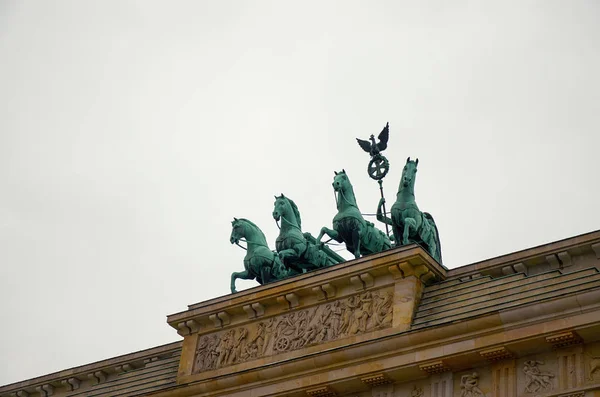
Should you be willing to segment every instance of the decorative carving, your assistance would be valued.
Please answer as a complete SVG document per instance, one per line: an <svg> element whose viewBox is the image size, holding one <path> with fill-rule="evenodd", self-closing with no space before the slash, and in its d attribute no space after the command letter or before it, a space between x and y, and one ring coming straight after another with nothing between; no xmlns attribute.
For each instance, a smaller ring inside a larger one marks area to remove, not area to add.
<svg viewBox="0 0 600 397"><path fill-rule="evenodd" d="M463 375L461 378L461 397L479 397L483 396L483 392L479 389L478 384L478 374L479 373L475 372L469 375Z"/></svg>
<svg viewBox="0 0 600 397"><path fill-rule="evenodd" d="M250 319L263 316L265 312L265 308L264 305L258 302L256 302L249 305L245 305L244 304L243 309L247 314Z"/></svg>
<svg viewBox="0 0 600 397"><path fill-rule="evenodd" d="M363 293L309 308L288 313L253 324L199 337L194 366L194 373L207 371L261 357L291 351L353 335L388 327L392 325L392 291L369 291Z"/></svg>
<svg viewBox="0 0 600 397"><path fill-rule="evenodd" d="M378 374L369 376L361 378L361 381L365 384L369 386L374 387L381 385L384 385L392 382L385 374L381 373Z"/></svg>
<svg viewBox="0 0 600 397"><path fill-rule="evenodd" d="M79 389L81 382L78 378L72 377L61 381L61 384L65 387L66 387L68 391L73 391Z"/></svg>
<svg viewBox="0 0 600 397"><path fill-rule="evenodd" d="M307 390L306 392L308 396L315 397L333 397L336 395L334 391L328 387L326 386L316 388Z"/></svg>
<svg viewBox="0 0 600 397"><path fill-rule="evenodd" d="M332 284L328 283L322 285L314 287L312 289L317 295L318 300L325 300L330 299L334 297L336 293L336 288Z"/></svg>
<svg viewBox="0 0 600 397"><path fill-rule="evenodd" d="M54 388L53 386L49 384L44 384L46 385L42 385L35 388L38 393L39 393L41 397L49 397L53 395L54 393Z"/></svg>
<svg viewBox="0 0 600 397"><path fill-rule="evenodd" d="M484 350L479 352L481 356L490 362L494 362L503 360L513 358L513 354L504 347L496 347L496 348Z"/></svg>
<svg viewBox="0 0 600 397"><path fill-rule="evenodd" d="M551 344L552 344L554 349L557 349L573 345L582 343L582 340L576 332L572 331L567 331L569 332L564 332L559 334L553 335L546 337L546 341Z"/></svg>
<svg viewBox="0 0 600 397"><path fill-rule="evenodd" d="M411 392L411 393L410 397L423 397L424 393L424 391L422 387L417 387L419 386L414 385L413 389Z"/></svg>
<svg viewBox="0 0 600 397"><path fill-rule="evenodd" d="M129 372L135 369L135 366L129 363L125 364L116 366L115 368L115 372L121 374L119 373L124 373Z"/></svg>
<svg viewBox="0 0 600 397"><path fill-rule="evenodd" d="M431 375L448 371L449 369L445 364L443 361L437 361L433 362L421 365L419 367L421 370Z"/></svg>
<svg viewBox="0 0 600 397"><path fill-rule="evenodd" d="M594 379L594 375L596 372L600 373L600 356L592 356L590 362L589 367L590 365L589 376L589 380L593 380Z"/></svg>
<svg viewBox="0 0 600 397"><path fill-rule="evenodd" d="M552 379L556 376L549 372L545 371L541 371L538 367L538 365L543 365L544 361L529 360L524 363L523 373L524 372L526 376L527 382L525 389L525 393L536 393L540 391L547 391L552 390L553 384Z"/></svg>
<svg viewBox="0 0 600 397"><path fill-rule="evenodd" d="M96 371L96 372L88 374L88 379L89 377L92 381L94 385L100 384L106 380L106 374L102 371Z"/></svg>

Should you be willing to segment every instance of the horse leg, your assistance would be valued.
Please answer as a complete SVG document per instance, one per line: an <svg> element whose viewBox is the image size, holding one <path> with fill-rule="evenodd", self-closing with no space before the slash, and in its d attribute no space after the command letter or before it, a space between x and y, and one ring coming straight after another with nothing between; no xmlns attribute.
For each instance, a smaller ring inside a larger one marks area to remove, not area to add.
<svg viewBox="0 0 600 397"><path fill-rule="evenodd" d="M330 229L326 227L322 227L317 239L316 238L317 244L323 244L320 239L324 236L322 235L327 235L332 239L338 242L342 242L341 241L339 234L336 230Z"/></svg>
<svg viewBox="0 0 600 397"><path fill-rule="evenodd" d="M355 258L359 258L361 255L361 248L362 236L363 232L362 227L359 223L358 227L353 230L352 235L354 250L353 255L354 253Z"/></svg>
<svg viewBox="0 0 600 397"><path fill-rule="evenodd" d="M236 293L237 291L235 287L235 280L238 279L243 279L245 280L254 279L255 277L251 275L249 271L245 270L246 271L238 272L233 272L231 276L231 282L230 286L231 290L232 293Z"/></svg>
<svg viewBox="0 0 600 397"><path fill-rule="evenodd" d="M397 247L401 245L402 245L402 241L401 236L402 235L400 227L394 223L392 226L393 236L389 238L394 244Z"/></svg>
<svg viewBox="0 0 600 397"><path fill-rule="evenodd" d="M403 245L407 245L410 234L410 229L411 227L416 230L416 223L414 219L412 218L405 218L404 221L403 239L402 242Z"/></svg>
<svg viewBox="0 0 600 397"><path fill-rule="evenodd" d="M297 257L297 255L296 251L292 248L284 250L283 250L279 252L278 253L280 259L285 263L285 259L289 257Z"/></svg>

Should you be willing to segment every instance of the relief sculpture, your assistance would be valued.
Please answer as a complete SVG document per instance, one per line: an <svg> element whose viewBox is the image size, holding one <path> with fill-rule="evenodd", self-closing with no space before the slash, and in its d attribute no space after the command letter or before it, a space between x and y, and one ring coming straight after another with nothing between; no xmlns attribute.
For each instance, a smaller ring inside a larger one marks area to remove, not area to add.
<svg viewBox="0 0 600 397"><path fill-rule="evenodd" d="M473 374L465 375L461 376L461 397L479 397L483 396L483 392L479 389L478 384L479 378L478 373L474 372Z"/></svg>
<svg viewBox="0 0 600 397"><path fill-rule="evenodd" d="M410 397L423 397L424 393L424 391L422 387L419 387L415 385L414 387L413 385L413 389Z"/></svg>
<svg viewBox="0 0 600 397"><path fill-rule="evenodd" d="M392 320L392 293L382 291L370 292L364 293L310 308L289 313L246 326L231 329L220 333L201 336L198 341L193 373L197 373L215 369L265 356L291 351L345 337L391 326Z"/></svg>
<svg viewBox="0 0 600 397"><path fill-rule="evenodd" d="M594 374L596 373L600 373L600 356L592 356L590 361L589 380L594 380Z"/></svg>
<svg viewBox="0 0 600 397"><path fill-rule="evenodd" d="M539 391L547 391L552 389L552 379L556 376L550 372L542 371L538 368L538 365L542 365L545 363L542 361L530 360L525 362L523 370L525 374L527 379L527 383L525 389L525 393L536 393Z"/></svg>

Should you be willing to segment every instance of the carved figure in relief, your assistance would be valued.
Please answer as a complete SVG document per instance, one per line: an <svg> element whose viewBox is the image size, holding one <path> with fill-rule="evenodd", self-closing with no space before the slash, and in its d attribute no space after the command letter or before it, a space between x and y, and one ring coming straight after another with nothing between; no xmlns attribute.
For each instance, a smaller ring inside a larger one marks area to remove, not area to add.
<svg viewBox="0 0 600 397"><path fill-rule="evenodd" d="M367 322L371 314L371 309L370 305L372 301L371 297L370 292L367 292L364 297L358 296L356 298L357 303L355 307L356 309L354 313L355 321L351 330L352 334L360 332L366 332Z"/></svg>
<svg viewBox="0 0 600 397"><path fill-rule="evenodd" d="M249 358L253 358L257 357L261 353L262 353L264 348L265 342L265 337L266 323L260 322L257 326L256 334L251 338L248 344L246 351Z"/></svg>
<svg viewBox="0 0 600 397"><path fill-rule="evenodd" d="M229 330L222 336L216 348L217 357L218 355L216 366L220 367L227 362L227 359L229 354L230 348L229 344L232 337L231 334L232 330Z"/></svg>
<svg viewBox="0 0 600 397"><path fill-rule="evenodd" d="M196 361L196 368L207 369L212 369L216 368L218 355L217 350L217 345L221 340L215 335L204 335L199 341L197 350Z"/></svg>
<svg viewBox="0 0 600 397"><path fill-rule="evenodd" d="M238 361L243 358L246 354L246 338L248 334L248 330L243 327L238 329L237 336L234 332L235 340L230 359L230 363Z"/></svg>
<svg viewBox="0 0 600 397"><path fill-rule="evenodd" d="M391 325L392 313L392 296L390 292L369 291L364 293L318 306L285 314L259 322L255 325L233 328L217 334L200 336L197 346L194 373L210 370L269 355L290 351L340 338L346 336L366 332Z"/></svg>
<svg viewBox="0 0 600 397"><path fill-rule="evenodd" d="M538 368L538 365L542 365L545 363L542 361L533 360L529 360L524 363L523 371L526 375L527 379L527 384L525 388L525 392L530 393L536 393L541 390L551 390L553 385L551 379L556 376L550 372L542 371Z"/></svg>
<svg viewBox="0 0 600 397"><path fill-rule="evenodd" d="M374 312L375 323L379 326L391 325L392 319L392 313L391 308L393 295L388 292L381 296L377 296L377 301Z"/></svg>
<svg viewBox="0 0 600 397"><path fill-rule="evenodd" d="M590 363L589 380L593 380L594 379L594 375L596 372L600 372L600 356L592 356L591 359Z"/></svg>
<svg viewBox="0 0 600 397"><path fill-rule="evenodd" d="M419 387L417 387L416 384L413 388L413 389L411 392L411 397L423 397L424 393L424 392L423 388Z"/></svg>
<svg viewBox="0 0 600 397"><path fill-rule="evenodd" d="M342 311L339 301L335 301L333 304L329 305L329 311L330 313L328 321L328 333L327 338L330 340L334 339L335 335L339 334L340 324L341 326Z"/></svg>
<svg viewBox="0 0 600 397"><path fill-rule="evenodd" d="M354 305L354 300L352 296L344 300L344 305L342 317L342 323L340 333L345 333L349 331L351 323L352 323L354 315L353 309L357 306Z"/></svg>
<svg viewBox="0 0 600 397"><path fill-rule="evenodd" d="M461 397L478 397L483 396L483 392L479 389L478 384L478 373L474 372L473 374L467 375L463 375L461 378Z"/></svg>

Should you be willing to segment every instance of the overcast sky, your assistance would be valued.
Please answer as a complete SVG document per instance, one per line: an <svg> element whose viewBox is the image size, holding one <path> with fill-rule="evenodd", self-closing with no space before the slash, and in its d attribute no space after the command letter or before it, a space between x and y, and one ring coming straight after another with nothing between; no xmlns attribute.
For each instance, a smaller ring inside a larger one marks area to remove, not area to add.
<svg viewBox="0 0 600 397"><path fill-rule="evenodd" d="M389 159L392 167L384 185L387 201L393 201L404 161L408 156L420 158L415 194L420 208L433 214L440 231L445 266L451 268L598 229L600 218L597 152L600 144L600 1L446 1L424 2L384 1L163 1L2 1L0 8L0 385L178 340L179 336L166 323L165 315L186 309L186 305L229 293L229 274L242 270L244 251L229 243L232 217L248 217L262 228L273 248L278 231L272 216L273 196L282 192L296 201L302 214L304 230L316 235L322 226L330 226L336 211L331 184L334 170L347 170L363 212L375 212L379 186L365 174L369 157L356 144L355 137L366 138L390 122ZM241 290L256 282L238 282Z"/></svg>

